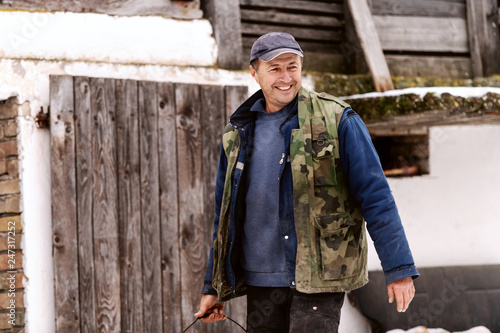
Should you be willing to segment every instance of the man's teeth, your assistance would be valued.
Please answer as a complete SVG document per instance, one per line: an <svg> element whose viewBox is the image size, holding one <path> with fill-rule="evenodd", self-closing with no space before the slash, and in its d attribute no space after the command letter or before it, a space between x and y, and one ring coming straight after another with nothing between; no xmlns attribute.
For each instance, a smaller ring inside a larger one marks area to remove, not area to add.
<svg viewBox="0 0 500 333"><path fill-rule="evenodd" d="M287 90L291 88L291 84L290 86L284 87L276 87L279 89L283 91Z"/></svg>

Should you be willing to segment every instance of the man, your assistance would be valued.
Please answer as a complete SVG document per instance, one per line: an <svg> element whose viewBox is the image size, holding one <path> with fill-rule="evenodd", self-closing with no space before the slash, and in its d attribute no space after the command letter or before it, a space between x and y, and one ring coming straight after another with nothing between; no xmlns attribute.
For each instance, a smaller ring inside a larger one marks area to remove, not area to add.
<svg viewBox="0 0 500 333"><path fill-rule="evenodd" d="M198 317L209 314L203 321L210 322L225 319L224 302L247 293L247 320L249 332L337 332L345 292L367 284L366 256L367 252L365 224L374 242L385 273L389 302L396 300L398 311L404 312L414 296L413 278L418 276L394 200L365 126L359 117L345 102L323 93L310 92L301 87L302 49L290 34L273 32L262 36L252 45L250 63L251 75L262 88L240 106L231 117L224 133L216 184L216 210L214 244L210 252Z"/></svg>

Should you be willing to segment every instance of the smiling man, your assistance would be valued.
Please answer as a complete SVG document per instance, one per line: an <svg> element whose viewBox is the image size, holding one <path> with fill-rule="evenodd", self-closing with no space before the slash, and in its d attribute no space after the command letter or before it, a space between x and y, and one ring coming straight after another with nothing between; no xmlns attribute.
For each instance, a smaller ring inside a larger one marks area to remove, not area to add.
<svg viewBox="0 0 500 333"><path fill-rule="evenodd" d="M224 131L215 191L216 215L214 223L214 245L210 252L199 311L194 316L201 317L209 314L203 321L211 322L225 319L224 302L232 298L247 294L247 314L248 332L304 333L337 332L345 292L361 287L368 282L366 266L367 240L365 225L374 241L386 279L389 302L396 300L398 312L406 311L415 293L412 279L418 276L396 205L365 126L357 114L343 101L327 94L308 91L301 86L303 51L291 35L273 31L258 38L251 49L250 66L251 74L261 88L235 111Z"/></svg>

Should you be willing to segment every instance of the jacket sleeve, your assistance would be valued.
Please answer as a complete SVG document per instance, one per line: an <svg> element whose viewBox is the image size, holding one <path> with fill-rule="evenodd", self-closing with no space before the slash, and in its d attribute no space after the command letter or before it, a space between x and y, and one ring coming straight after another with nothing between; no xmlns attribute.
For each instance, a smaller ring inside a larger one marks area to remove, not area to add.
<svg viewBox="0 0 500 333"><path fill-rule="evenodd" d="M216 179L215 194L215 207L214 230L212 239L212 243L216 239L217 235L217 231L219 223L220 212L224 186L225 179L227 167L227 160L222 144L221 149ZM206 271L204 279L204 283L201 294L217 295L216 291L212 285L212 279L214 259L214 250L212 246L210 250Z"/></svg>
<svg viewBox="0 0 500 333"><path fill-rule="evenodd" d="M378 155L374 147L367 129L360 117L352 109L346 109L339 123L339 146L342 168L343 172L348 182L351 193L360 206L369 233L373 241L382 266L387 284L409 276L415 278L420 275L415 267L412 255L397 208L395 201L386 178L383 172Z"/></svg>

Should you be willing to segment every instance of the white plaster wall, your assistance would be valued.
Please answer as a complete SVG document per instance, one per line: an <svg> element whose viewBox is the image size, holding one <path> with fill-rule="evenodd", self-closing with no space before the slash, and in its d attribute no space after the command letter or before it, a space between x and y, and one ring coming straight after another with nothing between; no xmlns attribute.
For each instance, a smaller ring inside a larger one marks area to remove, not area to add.
<svg viewBox="0 0 500 333"><path fill-rule="evenodd" d="M399 179L391 178L389 182L396 201L417 267L427 267L461 265L500 264L500 124L470 125L432 127L429 134L430 148L430 175ZM380 262L370 241L369 256L369 270L380 270Z"/></svg>

